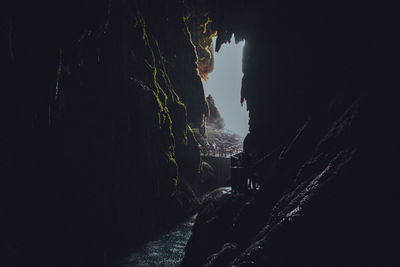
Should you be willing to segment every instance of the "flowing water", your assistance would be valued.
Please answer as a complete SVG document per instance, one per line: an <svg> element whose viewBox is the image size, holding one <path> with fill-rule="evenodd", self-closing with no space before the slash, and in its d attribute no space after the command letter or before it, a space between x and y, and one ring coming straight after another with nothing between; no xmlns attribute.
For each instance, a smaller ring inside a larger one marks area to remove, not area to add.
<svg viewBox="0 0 400 267"><path fill-rule="evenodd" d="M191 232L195 219L194 215L192 218L177 226L169 232L163 235L158 239L150 241L135 251L123 261L121 267L139 267L149 266L153 267L155 266L166 267L179 266L184 256L184 250L187 242L191 234Z"/></svg>

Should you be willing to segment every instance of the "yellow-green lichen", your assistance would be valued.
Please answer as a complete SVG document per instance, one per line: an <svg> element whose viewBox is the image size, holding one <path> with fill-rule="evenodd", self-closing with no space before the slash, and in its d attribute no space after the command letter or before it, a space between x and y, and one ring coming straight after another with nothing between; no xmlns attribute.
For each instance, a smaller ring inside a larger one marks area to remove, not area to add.
<svg viewBox="0 0 400 267"><path fill-rule="evenodd" d="M153 81L154 87L152 90L159 108L157 116L158 118L158 125L160 129L164 125L168 119L170 133L173 138L173 135L171 125L172 125L172 121L168 112L167 104L168 98L167 94L165 92L162 88L157 79L158 73L157 63L156 58L150 39L152 39L159 51L158 45L158 41L153 38L150 38L146 28L146 22L138 10L136 21L141 25L142 35L142 39L145 45L148 49L150 53L151 57L150 62L145 58L145 63L152 71Z"/></svg>
<svg viewBox="0 0 400 267"><path fill-rule="evenodd" d="M203 33L204 35L207 31L207 25L213 21L208 17L207 16L207 21L203 24L202 24L199 26L203 28Z"/></svg>
<svg viewBox="0 0 400 267"><path fill-rule="evenodd" d="M167 71L158 40L151 34L151 31L141 13L138 10L134 23L134 27L138 29L138 36L143 42L145 49L144 63L148 68L148 79L151 84L150 88L154 97L155 103L157 107L155 114L159 130L162 135L167 134L171 138L167 141L161 141L165 144L171 144L167 146L163 146L167 159L169 172L167 181L171 181L175 188L177 187L179 175L178 172L178 165L175 157L176 141L180 144L187 145L188 141L189 128L186 120L187 116L187 110L185 105L181 100L179 96L176 92ZM187 36L191 39L189 26L185 23ZM185 22L191 17L189 15L183 18ZM195 48L192 40L193 49Z"/></svg>
<svg viewBox="0 0 400 267"><path fill-rule="evenodd" d="M196 65L198 60L197 55L198 55L196 46L194 42L193 41L191 32L189 28L189 24L188 23L191 16L189 13L187 16L183 16L183 21L185 25L185 32L188 39L194 50L196 58Z"/></svg>

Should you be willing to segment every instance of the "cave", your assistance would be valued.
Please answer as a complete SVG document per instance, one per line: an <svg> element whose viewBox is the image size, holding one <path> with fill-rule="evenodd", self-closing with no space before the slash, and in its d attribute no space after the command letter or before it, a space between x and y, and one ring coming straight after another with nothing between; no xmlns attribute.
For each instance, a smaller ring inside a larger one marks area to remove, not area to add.
<svg viewBox="0 0 400 267"><path fill-rule="evenodd" d="M92 267L103 266L141 266L130 259L145 258L147 266L398 266L399 217L397 210L400 196L398 175L400 94L397 88L395 55L397 50L394 8L378 3L324 0L311 1L181 0L156 1L136 0L61 0L57 1L6 1L0 10L1 96L0 166L1 188L0 266L28 266ZM232 94L248 113L248 127L239 149L254 162L246 170L257 178L258 189L247 192L234 192L229 171L232 162L229 156L212 157L202 150L207 143L207 128L210 123L211 99L207 97L203 83L214 72L214 51L221 51L231 43L244 44L239 91ZM151 251L162 242L175 240L173 233L184 233L177 252L166 242L164 251Z"/></svg>

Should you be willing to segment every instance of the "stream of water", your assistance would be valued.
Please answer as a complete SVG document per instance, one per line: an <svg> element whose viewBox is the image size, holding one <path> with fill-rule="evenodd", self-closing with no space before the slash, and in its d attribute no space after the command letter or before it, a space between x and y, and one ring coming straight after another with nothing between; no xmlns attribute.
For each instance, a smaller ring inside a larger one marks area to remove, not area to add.
<svg viewBox="0 0 400 267"><path fill-rule="evenodd" d="M184 256L184 252L186 244L191 234L191 230L194 224L195 219L194 215L192 218L177 226L167 233L155 240L150 241L135 251L129 256L123 260L121 267L140 267L149 266L153 267L157 266L164 267L170 267L179 266Z"/></svg>

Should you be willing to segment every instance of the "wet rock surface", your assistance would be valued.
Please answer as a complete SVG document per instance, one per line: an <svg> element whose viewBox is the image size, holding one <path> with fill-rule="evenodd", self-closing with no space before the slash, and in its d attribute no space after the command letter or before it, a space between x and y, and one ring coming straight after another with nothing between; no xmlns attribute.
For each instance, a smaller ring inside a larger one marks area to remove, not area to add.
<svg viewBox="0 0 400 267"><path fill-rule="evenodd" d="M396 153L383 141L381 129L390 129L384 126L380 116L371 116L371 105L377 101L370 97L361 97L353 102L326 128L324 133L319 136L314 135L322 118L308 121L298 131L293 140L283 148L265 169L261 189L249 198L238 195L223 195L204 207L203 213L199 217L187 246L182 266L333 266L343 265L391 263L397 261L394 251L394 245L399 232L395 226L398 221L398 216L388 211L395 209L398 198L397 191L398 181L392 176ZM381 114L395 114L396 106L385 109L382 105ZM372 155L386 155L383 160ZM383 142L379 144L372 143L377 138ZM370 129L371 124L379 128ZM304 148L304 142L308 144L308 148Z"/></svg>
<svg viewBox="0 0 400 267"><path fill-rule="evenodd" d="M230 188L219 188L203 197L201 206L199 207L198 214L195 224L192 230L192 234L185 249L185 257L180 266L201 266L201 263L211 254L218 252L224 243L225 240L229 239L230 228L238 211L246 200L248 200L248 197L244 195L233 195ZM225 251L229 249L226 247Z"/></svg>
<svg viewBox="0 0 400 267"><path fill-rule="evenodd" d="M365 3L362 8L367 13L359 14L360 6L356 1L290 1L285 3L278 1L257 2L241 1L205 1L218 34L216 50L234 34L237 40L245 39L243 59L242 99L249 109L249 134L243 150L251 151L260 161L257 168L261 178L261 190L234 208L229 205L202 220L206 222L225 215L227 220L220 219L220 234L211 241L205 234L208 224L193 230L193 235L198 247L188 246L182 266L196 258L195 266L314 266L395 265L399 262L395 250L399 236L397 207L400 195L397 165L400 149L399 132L399 91L393 89L395 75L390 75L394 66L389 59L393 51L390 23L385 22L390 12L387 8ZM376 21L364 14L376 13Z"/></svg>

